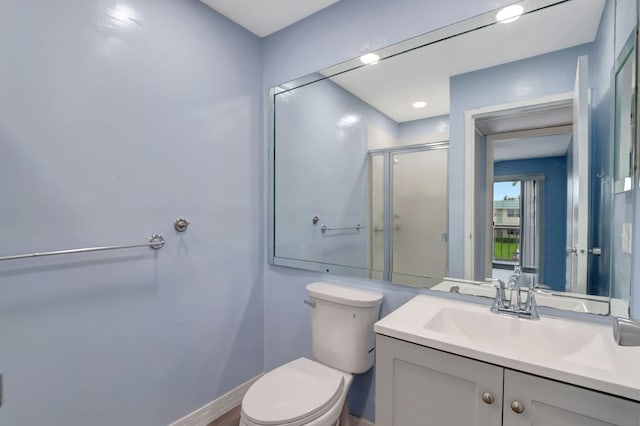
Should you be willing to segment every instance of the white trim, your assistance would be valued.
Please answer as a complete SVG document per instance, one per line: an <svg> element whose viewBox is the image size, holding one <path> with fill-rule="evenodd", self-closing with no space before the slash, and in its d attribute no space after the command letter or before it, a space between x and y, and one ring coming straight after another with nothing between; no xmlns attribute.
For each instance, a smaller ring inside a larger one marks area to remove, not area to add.
<svg viewBox="0 0 640 426"><path fill-rule="evenodd" d="M253 383L263 376L264 372L237 387L213 401L172 423L168 426L205 426L221 417L234 408L240 405L245 394Z"/></svg>
<svg viewBox="0 0 640 426"><path fill-rule="evenodd" d="M364 419L351 415L349 416L350 426L375 426L374 424Z"/></svg>
<svg viewBox="0 0 640 426"><path fill-rule="evenodd" d="M475 255L474 252L473 227L475 216L474 202L475 196L475 186L474 182L475 172L475 142L476 138L475 123L474 110L469 111L465 111L465 156L464 215L464 278L470 280L474 279L474 270L473 268Z"/></svg>
<svg viewBox="0 0 640 426"><path fill-rule="evenodd" d="M508 113L528 109L565 103L572 100L575 92L567 92L559 94L521 101L484 107L465 111L464 139L465 159L464 214L464 278L468 280L474 279L475 251L474 233L475 215L475 186L474 182L476 169L475 164L476 120L480 119L489 115Z"/></svg>

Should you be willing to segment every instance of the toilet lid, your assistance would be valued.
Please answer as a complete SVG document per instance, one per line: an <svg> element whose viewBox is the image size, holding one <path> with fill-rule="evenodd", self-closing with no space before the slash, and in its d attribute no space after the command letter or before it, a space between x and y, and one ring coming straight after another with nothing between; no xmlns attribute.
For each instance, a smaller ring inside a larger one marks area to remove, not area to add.
<svg viewBox="0 0 640 426"><path fill-rule="evenodd" d="M244 396L242 403L242 410L245 416L253 423L268 425L290 423L303 419L311 420L320 416L330 409L340 397L344 384L344 378L343 373L305 358L299 358L280 367L266 374L254 383Z"/></svg>

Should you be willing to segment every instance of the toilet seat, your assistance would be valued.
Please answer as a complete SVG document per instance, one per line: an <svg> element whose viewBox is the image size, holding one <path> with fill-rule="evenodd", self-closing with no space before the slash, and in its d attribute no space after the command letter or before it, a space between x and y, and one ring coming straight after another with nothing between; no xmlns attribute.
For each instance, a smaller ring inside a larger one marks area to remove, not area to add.
<svg viewBox="0 0 640 426"><path fill-rule="evenodd" d="M242 413L246 423L265 426L276 425L297 426L307 424L322 416L336 406L343 396L345 385L345 373L305 358L299 358L280 367L266 374L253 384L244 397L242 403Z"/></svg>

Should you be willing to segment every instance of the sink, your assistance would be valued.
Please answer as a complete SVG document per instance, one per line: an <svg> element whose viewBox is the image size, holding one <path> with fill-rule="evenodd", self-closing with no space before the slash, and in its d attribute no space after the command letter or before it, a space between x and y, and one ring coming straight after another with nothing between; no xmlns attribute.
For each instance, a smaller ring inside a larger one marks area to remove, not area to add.
<svg viewBox="0 0 640 426"><path fill-rule="evenodd" d="M580 351L586 347L593 347L596 341L596 335L582 330L575 330L553 324L544 324L538 321L524 320L509 316L490 313L488 309L481 311L464 309L454 306L445 306L439 308L435 314L423 324L423 328L439 333L457 337L468 342L474 342L482 346L491 345L499 348L516 346L520 351L524 351L533 356L545 356L564 357Z"/></svg>
<svg viewBox="0 0 640 426"><path fill-rule="evenodd" d="M614 343L611 324L599 324L551 317L543 314L538 321L491 313L489 306L426 295L418 295L376 323L374 329L376 333L424 346L524 372L640 401L640 370L637 365L640 354L640 348L619 347Z"/></svg>
<svg viewBox="0 0 640 426"><path fill-rule="evenodd" d="M601 298L604 300L597 300L598 296L582 297L580 295L558 292L545 294L545 293L536 294L536 299L538 306L546 307L577 312L605 315L609 315L609 302L608 298ZM461 294L490 298L494 298L496 291L494 286L490 284L479 282L462 282L445 280L431 288L434 290L449 291L453 287L457 287L457 291Z"/></svg>

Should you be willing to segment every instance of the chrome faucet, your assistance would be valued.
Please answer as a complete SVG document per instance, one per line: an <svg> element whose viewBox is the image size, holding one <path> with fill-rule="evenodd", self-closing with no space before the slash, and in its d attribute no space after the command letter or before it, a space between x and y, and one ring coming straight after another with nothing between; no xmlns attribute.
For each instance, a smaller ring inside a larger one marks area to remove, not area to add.
<svg viewBox="0 0 640 426"><path fill-rule="evenodd" d="M526 288L526 299L522 302L522 291L521 282L522 274L520 266L515 266L513 274L509 276L508 285L499 279L492 279L496 288L496 295L493 304L491 308L491 312L516 316L521 318L534 319L539 319L535 297L537 291L532 284ZM506 290L509 290L508 298Z"/></svg>
<svg viewBox="0 0 640 426"><path fill-rule="evenodd" d="M520 293L521 285L521 269L519 265L515 265L513 274L509 276L508 282L509 296L509 300L510 306L521 306L521 297ZM515 301L514 298L514 291L515 293Z"/></svg>

